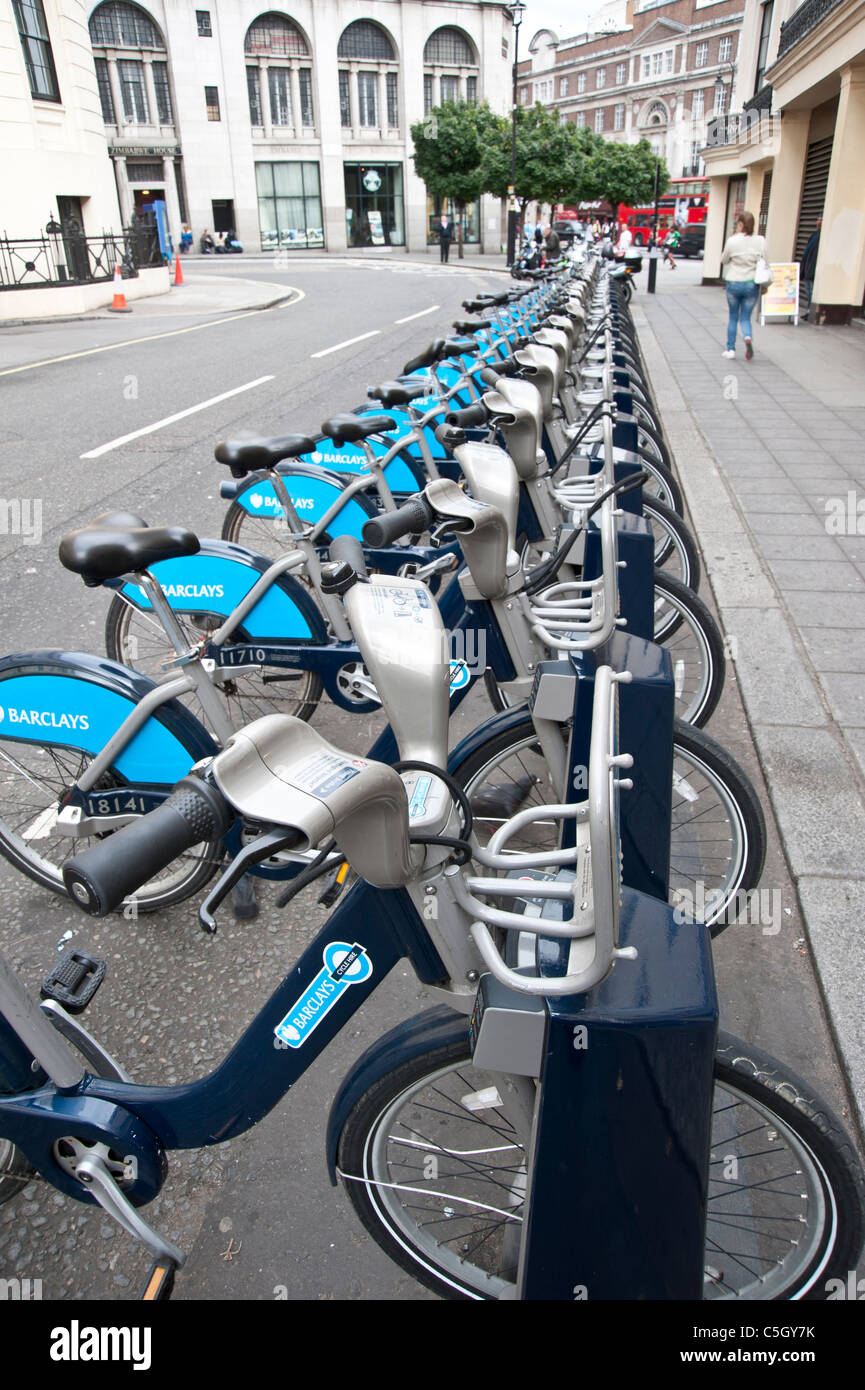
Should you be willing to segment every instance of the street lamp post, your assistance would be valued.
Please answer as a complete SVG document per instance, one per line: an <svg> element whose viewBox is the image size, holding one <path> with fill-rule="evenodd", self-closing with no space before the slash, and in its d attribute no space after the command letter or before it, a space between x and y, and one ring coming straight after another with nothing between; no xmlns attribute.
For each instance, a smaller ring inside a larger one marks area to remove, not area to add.
<svg viewBox="0 0 865 1390"><path fill-rule="evenodd" d="M527 7L523 0L514 0L506 7L511 16L514 30L514 57L512 75L512 136L511 159L511 178L509 190L508 228L507 237L507 252L506 259L508 267L513 266L516 256L516 230L517 218L515 192L516 172L516 162L518 75L518 44L519 28Z"/></svg>
<svg viewBox="0 0 865 1390"><path fill-rule="evenodd" d="M715 111L716 121L723 115L725 126L728 122L732 111L732 100L736 69L734 64L726 62L721 65L725 70L729 68L730 76L730 101L726 111L718 111L720 97L727 92L727 84L721 72L717 75L714 86L715 100ZM716 130L719 136L721 132L716 124Z"/></svg>

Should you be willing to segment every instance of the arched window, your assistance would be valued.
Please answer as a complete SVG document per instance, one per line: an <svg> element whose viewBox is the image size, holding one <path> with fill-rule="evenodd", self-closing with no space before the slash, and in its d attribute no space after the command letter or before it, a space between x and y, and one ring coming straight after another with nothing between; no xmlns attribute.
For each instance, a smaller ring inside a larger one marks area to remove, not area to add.
<svg viewBox="0 0 865 1390"><path fill-rule="evenodd" d="M309 49L305 39L299 28L286 16L272 12L261 16L250 25L245 38L244 51L247 55L261 55L275 57L309 57Z"/></svg>
<svg viewBox="0 0 865 1390"><path fill-rule="evenodd" d="M453 27L445 26L435 31L427 41L424 51L424 64L430 66L435 64L453 67L477 66L477 58L470 42L462 32Z"/></svg>
<svg viewBox="0 0 865 1390"><path fill-rule="evenodd" d="M477 101L478 59L474 46L463 32L453 26L444 26L434 31L427 41L424 50L424 111L427 115L433 106L462 101L473 102Z"/></svg>
<svg viewBox="0 0 865 1390"><path fill-rule="evenodd" d="M350 24L343 32L338 45L338 57L342 59L378 61L395 61L396 55L392 44L388 36L380 26L369 20L360 20Z"/></svg>
<svg viewBox="0 0 865 1390"><path fill-rule="evenodd" d="M112 0L101 5L93 12L89 22L91 43L95 46L103 47L164 50L165 45L153 20L139 6L120 0Z"/></svg>
<svg viewBox="0 0 865 1390"><path fill-rule="evenodd" d="M668 114L665 106L661 102L656 102L650 108L644 122L645 125L666 125L668 122Z"/></svg>
<svg viewBox="0 0 865 1390"><path fill-rule="evenodd" d="M340 37L337 52L339 63L338 75L341 123L345 129L354 130L368 140L370 130L378 130L382 136L399 130L398 60L395 47L388 34L377 24L368 20L359 20L348 25Z"/></svg>
<svg viewBox="0 0 865 1390"><path fill-rule="evenodd" d="M89 23L103 119L107 125L173 126L173 116L168 64L164 57L156 58L154 54L165 54L166 45L156 23L142 8L125 0L109 0L94 10Z"/></svg>
<svg viewBox="0 0 865 1390"><path fill-rule="evenodd" d="M303 130L313 130L315 124L309 44L299 27L287 16L273 11L258 17L248 28L244 42L250 120L252 127L282 135L289 133L299 137Z"/></svg>

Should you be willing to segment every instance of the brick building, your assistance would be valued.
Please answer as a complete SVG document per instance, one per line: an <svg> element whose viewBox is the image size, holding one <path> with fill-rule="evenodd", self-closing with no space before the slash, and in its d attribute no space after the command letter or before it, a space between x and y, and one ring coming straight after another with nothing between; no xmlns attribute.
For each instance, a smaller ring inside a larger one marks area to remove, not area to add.
<svg viewBox="0 0 865 1390"><path fill-rule="evenodd" d="M731 110L734 97L739 38L744 6L741 0L628 0L620 7L618 28L560 39L548 28L536 33L529 46L530 57L519 64L518 101L525 106L538 102L559 110L561 117L589 127L606 138L632 143L644 137L665 161L672 177L689 177L702 173L701 147L706 144L707 125L714 115Z"/></svg>

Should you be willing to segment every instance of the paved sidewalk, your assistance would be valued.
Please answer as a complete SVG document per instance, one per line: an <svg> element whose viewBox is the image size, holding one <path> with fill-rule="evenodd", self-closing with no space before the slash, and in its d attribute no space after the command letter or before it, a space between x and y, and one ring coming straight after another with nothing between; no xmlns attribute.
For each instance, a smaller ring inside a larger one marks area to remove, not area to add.
<svg viewBox="0 0 865 1390"><path fill-rule="evenodd" d="M755 359L748 364L740 341L736 361L722 359L727 312L723 290L698 284L699 267L680 262L675 276L658 274L658 295L637 294L632 310L696 530L801 906L830 1020L863 1122L865 1113L865 802L865 334L856 329L755 323Z"/></svg>

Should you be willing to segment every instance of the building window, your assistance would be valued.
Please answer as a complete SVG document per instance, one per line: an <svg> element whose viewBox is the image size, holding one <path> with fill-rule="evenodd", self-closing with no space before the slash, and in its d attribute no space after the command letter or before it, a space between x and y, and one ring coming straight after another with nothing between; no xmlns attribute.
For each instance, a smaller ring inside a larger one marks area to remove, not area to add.
<svg viewBox="0 0 865 1390"><path fill-rule="evenodd" d="M38 99L59 102L61 98L54 63L49 32L41 0L13 0L18 30L27 70L31 96Z"/></svg>
<svg viewBox="0 0 865 1390"><path fill-rule="evenodd" d="M122 96L124 120L130 124L144 125L149 124L149 112L144 83L144 62L133 60L119 60L117 64Z"/></svg>
<svg viewBox="0 0 865 1390"><path fill-rule="evenodd" d="M350 88L350 75L348 71L339 71L339 80L340 116L342 128L351 128L352 124Z"/></svg>
<svg viewBox="0 0 865 1390"><path fill-rule="evenodd" d="M719 83L715 89L714 113L717 115L724 114L728 108L728 100L729 92L727 86L723 83Z"/></svg>
<svg viewBox="0 0 865 1390"><path fill-rule="evenodd" d="M655 76L660 75L662 71L663 61L663 54L659 52L652 55L652 75Z"/></svg>
<svg viewBox="0 0 865 1390"><path fill-rule="evenodd" d="M196 10L196 18L198 35L201 37L212 37L211 16L209 10Z"/></svg>
<svg viewBox="0 0 865 1390"><path fill-rule="evenodd" d="M299 85L301 112L301 126L306 127L314 127L314 113L312 89L312 74L310 68L300 68L299 73Z"/></svg>
<svg viewBox="0 0 865 1390"><path fill-rule="evenodd" d="M563 97L568 95L568 87L569 85L567 77L561 77L559 85L559 96Z"/></svg>
<svg viewBox="0 0 865 1390"><path fill-rule="evenodd" d="M625 119L625 104L616 104L614 111L614 131L620 131L624 129Z"/></svg>
<svg viewBox="0 0 865 1390"><path fill-rule="evenodd" d="M386 94L388 127L395 130L399 128L398 80L397 72L387 72L386 77Z"/></svg>
<svg viewBox="0 0 865 1390"><path fill-rule="evenodd" d="M308 45L297 25L281 15L270 13L262 16L254 21L247 30L244 43L244 52L248 55L289 58L294 57L305 57L309 55Z"/></svg>
<svg viewBox="0 0 865 1390"><path fill-rule="evenodd" d="M665 73L672 73L674 68L674 50L672 48L664 51L664 69Z"/></svg>
<svg viewBox="0 0 865 1390"><path fill-rule="evenodd" d="M728 36L721 38L719 45L718 60L721 62L729 61L732 47L732 38Z"/></svg>
<svg viewBox="0 0 865 1390"><path fill-rule="evenodd" d="M597 134L603 132L605 123L605 108L597 108L594 117L594 129Z"/></svg>
<svg viewBox="0 0 865 1390"><path fill-rule="evenodd" d="M258 67L247 67L246 71L250 118L251 125L255 127L263 127L263 118L261 98L260 73Z"/></svg>
<svg viewBox="0 0 865 1390"><path fill-rule="evenodd" d="M366 164L347 162L344 166L344 176L347 242L349 246L404 245L403 168L401 164L389 163Z"/></svg>
<svg viewBox="0 0 865 1390"><path fill-rule="evenodd" d="M705 95L702 89L692 93L692 115L693 119L703 119L705 110L704 99Z"/></svg>
<svg viewBox="0 0 865 1390"><path fill-rule="evenodd" d="M324 246L319 167L316 162L255 163L261 243L263 250L320 248Z"/></svg>
<svg viewBox="0 0 865 1390"><path fill-rule="evenodd" d="M596 89L601 89L605 87L606 83L606 68L599 68L596 72Z"/></svg>
<svg viewBox="0 0 865 1390"><path fill-rule="evenodd" d="M440 65L452 67L477 66L477 60L472 46L469 41L458 29L446 26L438 29L429 37L424 50L424 63L428 65Z"/></svg>
<svg viewBox="0 0 865 1390"><path fill-rule="evenodd" d="M616 65L616 85L620 85L626 82L627 76L627 63L621 63Z"/></svg>
<svg viewBox="0 0 865 1390"><path fill-rule="evenodd" d="M548 102L552 99L553 93L553 80L549 79L534 84L534 95L536 103L543 103Z"/></svg>
<svg viewBox="0 0 865 1390"><path fill-rule="evenodd" d="M428 115L432 108L433 104L433 78L431 74L425 74L423 79L424 85L424 116ZM348 74L340 74L340 76L348 78Z"/></svg>
<svg viewBox="0 0 865 1390"><path fill-rule="evenodd" d="M217 122L221 120L219 103L218 88L214 86L205 86L204 91L207 116L208 121L212 121Z"/></svg>
<svg viewBox="0 0 865 1390"><path fill-rule="evenodd" d="M149 17L135 5L117 0L100 6L95 10L89 22L91 42L96 46L116 48L153 49L164 50L165 45L155 25Z"/></svg>
<svg viewBox="0 0 865 1390"><path fill-rule="evenodd" d="M339 58L352 60L394 61L396 56L392 45L384 30L371 21L360 20L348 25L341 35L337 50Z"/></svg>
<svg viewBox="0 0 865 1390"><path fill-rule="evenodd" d="M270 103L270 113L271 121L274 126L293 126L290 81L290 69L280 67L268 67L267 72ZM209 116L209 119L219 119L218 115L214 118Z"/></svg>
<svg viewBox="0 0 865 1390"><path fill-rule="evenodd" d="M156 97L158 121L162 125L173 125L173 118L170 94L167 63L163 61L154 61L151 67Z"/></svg>
<svg viewBox="0 0 865 1390"><path fill-rule="evenodd" d="M665 106L660 102L656 102L650 108L646 120L646 124L651 125L656 125L667 124L668 116Z"/></svg>
<svg viewBox="0 0 865 1390"><path fill-rule="evenodd" d="M143 185L162 184L164 180L164 166L162 161L146 161L129 159L126 163L126 171L129 182Z"/></svg>
<svg viewBox="0 0 865 1390"><path fill-rule="evenodd" d="M765 72L767 65L768 49L772 26L773 12L774 5L773 0L769 0L762 5L761 26L754 90L755 95L763 85Z"/></svg>
<svg viewBox="0 0 865 1390"><path fill-rule="evenodd" d="M378 107L377 96L378 76L377 72L358 72L359 125L363 128L374 128L378 126Z"/></svg>
<svg viewBox="0 0 865 1390"><path fill-rule="evenodd" d="M697 44L695 52L695 66L699 68L706 65L708 56L708 43L704 42Z"/></svg>
<svg viewBox="0 0 865 1390"><path fill-rule="evenodd" d="M442 105L448 103L457 103L459 100L459 78L452 75L443 75L440 80L440 101Z"/></svg>
<svg viewBox="0 0 865 1390"><path fill-rule="evenodd" d="M581 110L576 113L575 124L578 128L583 128L586 124L586 114L584 110Z"/></svg>
<svg viewBox="0 0 865 1390"><path fill-rule="evenodd" d="M95 64L102 115L105 123L110 125L116 123L116 119L112 94L109 77L107 60L103 58L95 58Z"/></svg>
<svg viewBox="0 0 865 1390"><path fill-rule="evenodd" d="M471 75L466 78L466 99L468 103L473 105L477 104L477 76Z"/></svg>
<svg viewBox="0 0 865 1390"><path fill-rule="evenodd" d="M649 55L643 55L642 60L642 71L641 75L643 79L647 79L651 74L651 59Z"/></svg>
<svg viewBox="0 0 865 1390"><path fill-rule="evenodd" d="M526 87L521 90L521 96L522 104L526 105L530 104L531 96L530 88Z"/></svg>
<svg viewBox="0 0 865 1390"><path fill-rule="evenodd" d="M583 93L586 91L587 83L587 75L584 71L578 74L577 81L577 93Z"/></svg>

